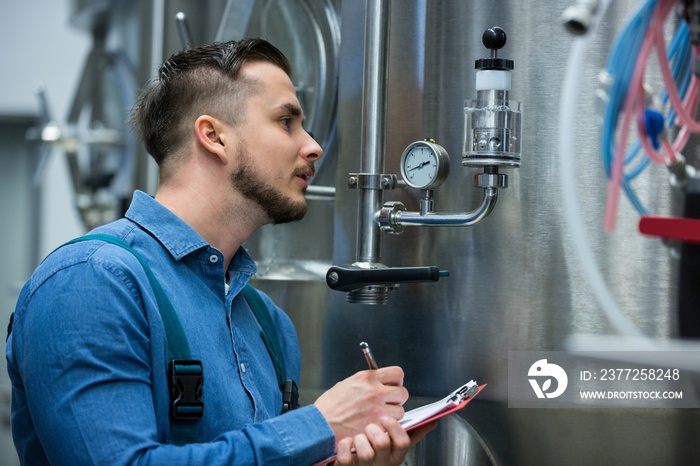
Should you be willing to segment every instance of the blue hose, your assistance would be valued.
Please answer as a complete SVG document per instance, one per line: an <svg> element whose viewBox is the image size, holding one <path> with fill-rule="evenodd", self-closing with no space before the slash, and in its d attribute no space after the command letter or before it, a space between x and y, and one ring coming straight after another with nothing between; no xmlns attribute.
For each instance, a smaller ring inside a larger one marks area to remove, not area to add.
<svg viewBox="0 0 700 466"><path fill-rule="evenodd" d="M601 136L601 157L606 176L610 177L615 143L614 139L618 118L623 108L629 85L643 41L648 31L658 0L649 0L641 5L617 37L610 52L606 66L606 71L615 78L609 92L609 101L604 114ZM667 49L673 76L681 96L686 95L692 75L691 56L688 27L685 21L681 21ZM636 140L626 152L624 162L625 167L637 164L624 174L622 182L624 192L632 205L642 216L648 213L631 184L652 162L642 149L641 141ZM673 126L676 116L675 111L670 108L664 118L667 126ZM664 88L660 96L663 103L668 104L668 94Z"/></svg>

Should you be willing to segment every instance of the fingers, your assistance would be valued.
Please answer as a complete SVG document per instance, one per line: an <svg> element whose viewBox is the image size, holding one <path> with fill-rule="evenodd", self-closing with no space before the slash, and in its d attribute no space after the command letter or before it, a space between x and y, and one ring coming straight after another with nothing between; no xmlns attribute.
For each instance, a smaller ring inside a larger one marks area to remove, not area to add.
<svg viewBox="0 0 700 466"><path fill-rule="evenodd" d="M378 424L381 416L388 416L400 420L404 414L403 405L408 398L408 392L403 385L403 370L398 367L388 367L375 370L361 371L340 382L319 397L314 403L331 427L338 439L354 436L364 432L365 427L371 423Z"/></svg>
<svg viewBox="0 0 700 466"><path fill-rule="evenodd" d="M367 426L366 434L359 434L354 437L347 437L338 442L335 466L347 466L354 465L363 466L387 464L381 461L381 457L387 456L382 450L387 450L387 445L382 446L379 450L375 450L375 447L372 442L373 441L379 445L383 442L390 445L389 436L380 428L375 423Z"/></svg>
<svg viewBox="0 0 700 466"><path fill-rule="evenodd" d="M337 444L336 465L343 466L348 465L352 465L354 462L354 455L352 450L354 439L350 437L345 438L340 440Z"/></svg>
<svg viewBox="0 0 700 466"><path fill-rule="evenodd" d="M399 366L394 366L373 370L363 371L355 375L365 378L365 383L371 384L379 382L384 388L379 392L383 403L402 405L408 400L408 390L403 387L403 371ZM398 419L404 414L402 412Z"/></svg>
<svg viewBox="0 0 700 466"><path fill-rule="evenodd" d="M354 437L355 452L356 456L357 464L362 465L370 465L374 462L376 453L368 437L364 434L360 434Z"/></svg>
<svg viewBox="0 0 700 466"><path fill-rule="evenodd" d="M388 450L389 454L390 464L402 464L405 457L412 445L412 442L410 437L406 431L395 418L383 417L381 420L381 427L387 432L390 439L390 449Z"/></svg>
<svg viewBox="0 0 700 466"><path fill-rule="evenodd" d="M385 385L396 386L403 387L404 374L403 370L397 366L390 366L371 371L371 373L375 375L380 382Z"/></svg>
<svg viewBox="0 0 700 466"><path fill-rule="evenodd" d="M403 385L404 374L402 368L394 366L373 370L359 372L337 384L318 398L314 404L326 419L339 440L337 444L336 464L341 466L358 465L401 465L411 446L421 440L428 432L436 427L437 423L428 424L417 429L410 436L398 422L404 415L403 405L408 398L408 392Z"/></svg>
<svg viewBox="0 0 700 466"><path fill-rule="evenodd" d="M379 424L370 424L366 426L364 433L342 439L337 446L337 465L341 466L352 465L364 466L375 465L402 465L412 445L422 438L437 425L437 421L423 426L415 430L415 434L410 436L395 419L388 417L382 417Z"/></svg>

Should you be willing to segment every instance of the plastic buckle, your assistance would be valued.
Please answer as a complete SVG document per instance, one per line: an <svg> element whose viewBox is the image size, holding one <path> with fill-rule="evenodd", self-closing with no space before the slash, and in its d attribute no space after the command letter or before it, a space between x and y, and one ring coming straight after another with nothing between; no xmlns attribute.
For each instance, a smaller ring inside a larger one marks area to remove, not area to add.
<svg viewBox="0 0 700 466"><path fill-rule="evenodd" d="M203 376L203 370L201 361L197 360L172 360L169 364L169 380L171 400L170 409L171 417L175 419L201 419L203 415L204 404L202 400Z"/></svg>
<svg viewBox="0 0 700 466"><path fill-rule="evenodd" d="M287 379L284 384L283 393L283 403L282 414L283 414L298 407L298 398L299 400L298 387L293 379Z"/></svg>

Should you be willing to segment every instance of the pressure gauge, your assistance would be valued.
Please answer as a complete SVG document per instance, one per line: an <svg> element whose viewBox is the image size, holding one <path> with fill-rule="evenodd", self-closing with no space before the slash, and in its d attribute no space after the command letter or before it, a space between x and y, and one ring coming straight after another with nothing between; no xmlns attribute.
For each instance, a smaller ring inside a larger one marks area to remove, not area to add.
<svg viewBox="0 0 700 466"><path fill-rule="evenodd" d="M401 175L407 185L417 189L432 189L443 183L446 179L449 173L450 162L448 153L444 148L431 139L413 142L405 149L401 157L400 164Z"/></svg>

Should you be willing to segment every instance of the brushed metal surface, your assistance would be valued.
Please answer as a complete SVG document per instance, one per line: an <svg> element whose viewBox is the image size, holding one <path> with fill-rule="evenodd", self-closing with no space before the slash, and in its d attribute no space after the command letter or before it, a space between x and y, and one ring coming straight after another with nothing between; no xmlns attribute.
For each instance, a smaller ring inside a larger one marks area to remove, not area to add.
<svg viewBox="0 0 700 466"><path fill-rule="evenodd" d="M500 191L497 207L483 223L469 228L413 228L398 236L384 236L383 262L389 266L436 265L451 272L437 283L402 285L385 306L346 304L344 293L330 292L324 319L322 381L324 387L364 366L356 347L359 341L369 341L380 365L400 364L406 372L405 384L414 396L435 397L471 378L490 385L463 415L480 435L496 464L637 464L647 458L666 464L681 464L698 451L685 442L643 443L639 440L659 426L665 439L686 428L698 434L697 413L656 410L516 410L507 408L507 351L530 350L562 350L567 336L576 333L613 333L575 258L564 217L558 167L559 100L572 40L558 20L570 1L394 1L391 11L388 102L385 172L399 173L399 158L406 144L429 136L445 147L456 162L463 143L464 101L476 97L474 60L489 56L480 39L486 27L497 25L507 30L508 42L498 55L515 60L511 98L523 101L522 168L501 171L509 175L509 188ZM582 215L599 264L622 309L647 336L675 336L676 264L660 241L637 234L638 215L622 200L615 233L602 233L602 219L607 187L598 153L599 123L594 92L615 34L637 2L614 2L593 41L577 107L569 110L579 114L575 145L567 156L575 158ZM362 79L364 2L343 2L339 95L339 146L333 263L348 263L355 259L357 192L343 189L349 172L356 172L360 164ZM460 213L477 206L482 192L472 186L473 169L457 167L435 195L435 210ZM652 211L672 213L678 201L665 186L665 169L656 166L635 185ZM397 190L385 193L385 200L401 200L409 210L420 210L418 192ZM447 449L449 435L442 433L430 440ZM472 464L452 458L441 464Z"/></svg>
<svg viewBox="0 0 700 466"><path fill-rule="evenodd" d="M506 30L509 40L499 55L515 60L511 97L524 102L522 168L502 171L509 175L509 187L501 192L494 212L478 226L458 229L420 228L384 238L383 261L388 265L436 265L450 271L450 277L435 284L406 285L390 295L390 304L383 307L345 305L343 294L330 294L328 314L330 341L350 343L358 338L371 341L378 354L407 368L407 380L420 395L437 395L442 384L452 385L472 376L499 382L483 394L492 399L505 399L507 350L562 350L565 337L574 332L610 332L610 328L570 251L577 246L568 241L559 184L557 143L559 94L572 41L558 20L568 2L523 2L415 1L392 7L386 159L386 172L398 172L399 155L407 144L422 137L433 137L454 157L460 157L463 140L463 101L474 96L474 60L489 55L481 43L481 34L487 26L498 25ZM594 95L597 79L617 27L631 10L635 2L616 2L596 38L578 108L570 110L580 114L576 145L569 156L576 158L582 212L598 259L620 305L647 335L673 336L674 262L661 242L636 234L637 214L622 200L616 233L605 235L601 228L607 185L598 156L598 124ZM355 32L363 20L361 4L342 5L343 37L341 48L338 185L358 166L362 56L362 37ZM481 190L472 187L473 169L458 167L435 193L435 210L450 212L468 211L480 203ZM336 196L334 263L353 262L357 192L339 189ZM638 186L655 211L671 212L671 192L663 187L664 169L654 170ZM418 210L419 192L398 190L385 193L385 200L402 200L410 210ZM330 368L329 378L340 375Z"/></svg>

